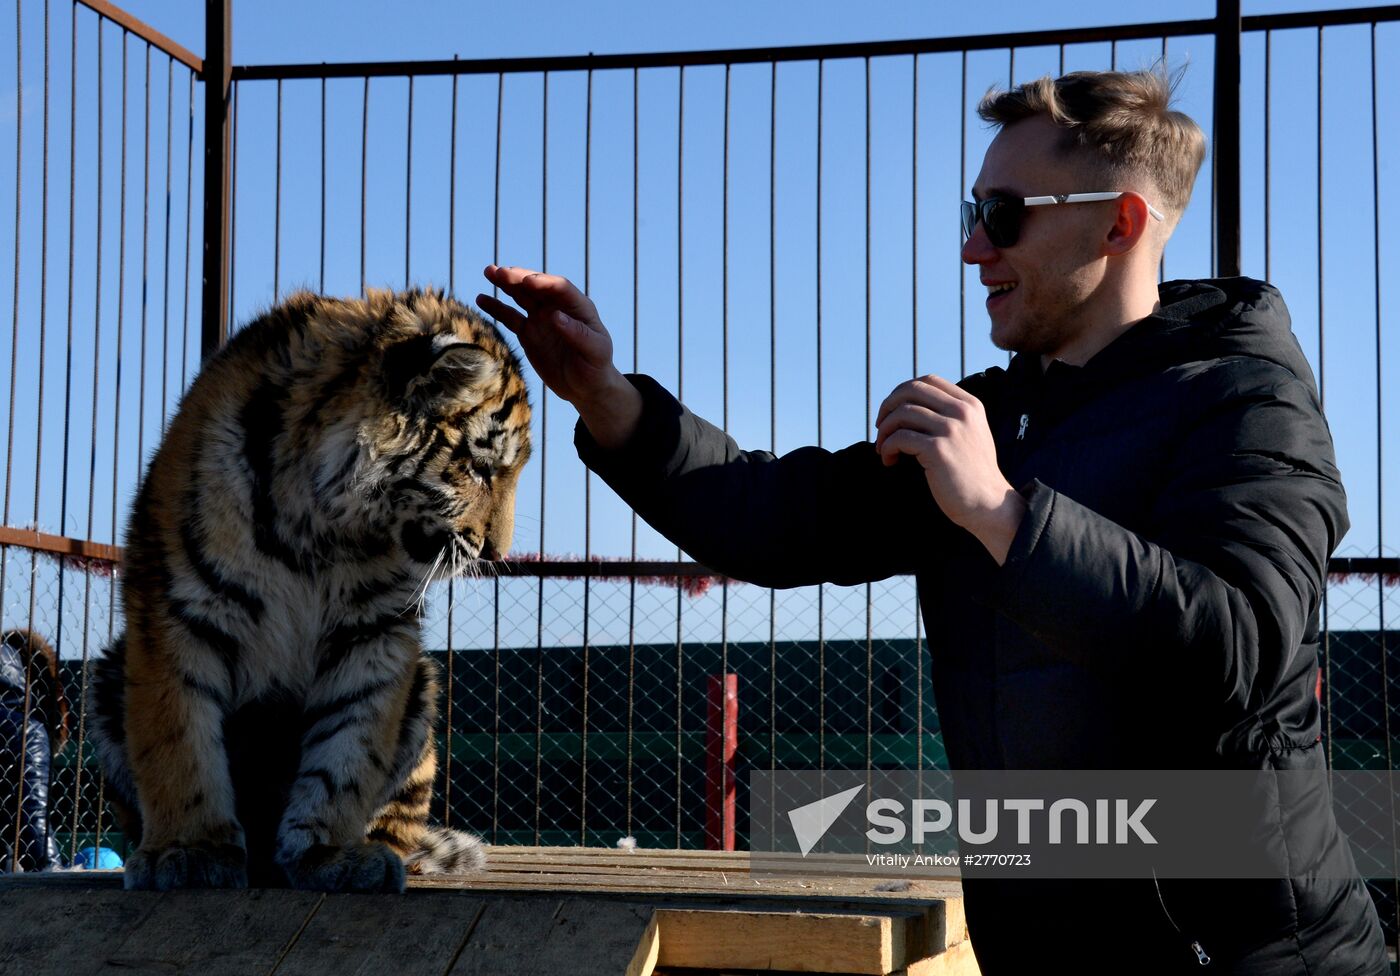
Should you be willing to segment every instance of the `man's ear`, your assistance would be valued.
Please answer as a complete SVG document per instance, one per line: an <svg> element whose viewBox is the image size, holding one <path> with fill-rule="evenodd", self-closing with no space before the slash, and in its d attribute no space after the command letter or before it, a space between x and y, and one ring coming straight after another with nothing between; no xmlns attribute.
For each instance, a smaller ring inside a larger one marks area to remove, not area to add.
<svg viewBox="0 0 1400 976"><path fill-rule="evenodd" d="M1127 254L1143 242L1154 219L1151 215L1146 201L1141 195L1134 192L1126 192L1115 200L1115 219L1104 240L1105 256L1121 256Z"/></svg>

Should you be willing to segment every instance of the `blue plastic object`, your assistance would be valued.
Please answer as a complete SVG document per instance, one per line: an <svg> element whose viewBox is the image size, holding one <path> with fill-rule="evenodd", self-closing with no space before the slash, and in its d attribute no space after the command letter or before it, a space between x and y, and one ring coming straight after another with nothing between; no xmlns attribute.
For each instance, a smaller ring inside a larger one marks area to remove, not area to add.
<svg viewBox="0 0 1400 976"><path fill-rule="evenodd" d="M79 851L73 863L75 868L107 869L123 868L123 859L112 849L105 847L95 848L90 846Z"/></svg>

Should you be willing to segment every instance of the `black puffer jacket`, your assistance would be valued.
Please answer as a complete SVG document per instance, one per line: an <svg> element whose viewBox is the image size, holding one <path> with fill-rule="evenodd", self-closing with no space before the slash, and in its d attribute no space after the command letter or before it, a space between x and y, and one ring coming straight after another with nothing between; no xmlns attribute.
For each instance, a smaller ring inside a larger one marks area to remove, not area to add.
<svg viewBox="0 0 1400 976"><path fill-rule="evenodd" d="M1160 307L1080 368L1055 363L1044 373L1032 355L966 378L961 385L984 401L1003 472L1030 504L1004 567L941 514L912 458L886 469L868 442L834 452L807 447L782 456L744 451L645 377L632 377L646 404L641 428L623 450L603 453L580 424L575 436L580 455L646 519L700 562L735 578L773 586L861 582L915 572L930 643L934 689L947 754L953 769L1311 768L1323 763L1317 698L1318 613L1327 559L1348 525L1332 444L1310 371L1277 290L1250 278L1163 284ZM966 880L968 924L984 974L1028 973L1064 962L1079 972L1200 971L1194 940L1212 957L1211 971L1328 974L1385 972L1384 946L1373 904L1351 865L1325 796L1292 797L1277 829L1293 864L1320 864L1352 881L1112 882Z"/></svg>
<svg viewBox="0 0 1400 976"><path fill-rule="evenodd" d="M32 699L27 723L25 719L25 672L19 651L6 642L0 642L0 872L13 870L36 871L60 865L58 846L48 826L48 804L51 752L51 740L36 703Z"/></svg>

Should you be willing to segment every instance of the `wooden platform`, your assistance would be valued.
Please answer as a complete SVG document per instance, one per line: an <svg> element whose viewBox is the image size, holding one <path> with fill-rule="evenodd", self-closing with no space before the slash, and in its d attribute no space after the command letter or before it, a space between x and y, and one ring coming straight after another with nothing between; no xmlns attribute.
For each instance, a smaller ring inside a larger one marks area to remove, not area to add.
<svg viewBox="0 0 1400 976"><path fill-rule="evenodd" d="M965 976L976 973L957 883L916 880L901 891L879 891L869 879L751 877L746 853L502 847L489 849L487 872L469 877L416 879L406 895L328 895L278 890L143 893L122 891L118 872L0 876L0 976L82 976L93 973L303 976L521 974L640 976L687 973L802 972L915 976Z"/></svg>

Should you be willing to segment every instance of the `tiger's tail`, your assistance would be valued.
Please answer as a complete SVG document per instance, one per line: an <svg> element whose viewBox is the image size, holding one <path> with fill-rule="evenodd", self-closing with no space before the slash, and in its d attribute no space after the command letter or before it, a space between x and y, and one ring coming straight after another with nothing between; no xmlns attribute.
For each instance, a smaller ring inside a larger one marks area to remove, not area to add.
<svg viewBox="0 0 1400 976"><path fill-rule="evenodd" d="M429 826L421 834L418 848L405 858L405 866L411 874L459 874L478 871L484 868L486 860L485 846L479 837L471 833L443 827Z"/></svg>
<svg viewBox="0 0 1400 976"><path fill-rule="evenodd" d="M480 838L473 834L429 823L430 809L437 772L437 745L430 732L436 713L436 699L439 692L435 664L426 657L420 659L419 693L423 698L415 726L403 732L406 754L418 756L374 819L367 833L367 840L386 844L398 853L410 874L459 874L483 869L486 860L485 847Z"/></svg>

